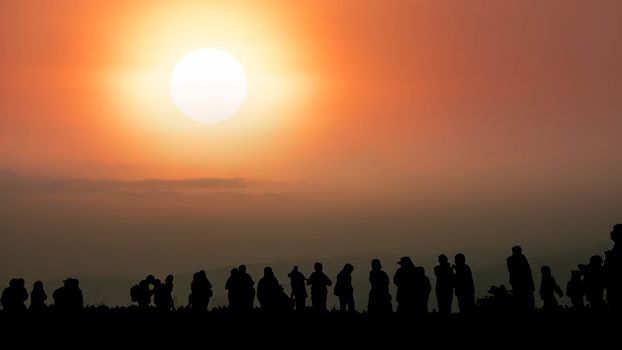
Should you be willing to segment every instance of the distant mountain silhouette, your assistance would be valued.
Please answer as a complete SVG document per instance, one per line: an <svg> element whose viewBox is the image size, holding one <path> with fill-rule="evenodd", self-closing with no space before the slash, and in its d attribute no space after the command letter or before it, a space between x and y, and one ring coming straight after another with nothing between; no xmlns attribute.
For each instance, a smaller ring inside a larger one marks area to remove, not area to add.
<svg viewBox="0 0 622 350"><path fill-rule="evenodd" d="M333 281L345 263L351 263L355 268L352 276L355 304L360 311L366 310L368 301L370 260L375 257L381 260L385 271L392 277L398 266L399 254L375 253L367 253L354 256L335 257L318 260L323 262L324 270ZM86 305L131 306L129 289L145 276L99 276L77 275L81 288L84 292L84 301ZM507 268L501 263L507 254L507 250L477 247L460 250L466 255L475 279L476 297L480 298L486 295L491 285L507 284ZM558 284L565 286L570 276L569 271L574 270L579 263L586 263L586 257L601 253L610 247L609 241L582 249L541 256L529 256L530 263L539 270L539 266L548 265L557 273ZM262 264L247 264L249 273L257 280L262 276L264 267L270 265L276 276L283 284L286 294L290 292L287 275L296 264L307 277L313 270L314 260L286 260ZM233 266L225 266L215 269L206 269L207 275L213 286L214 295L210 300L210 308L227 305L228 301L224 287L227 278ZM175 285L172 294L176 307L187 305L193 272L177 274L169 271L155 277L164 279L169 272L175 274ZM432 271L433 266L437 264L437 254L426 256L410 255L416 265L425 267L427 271ZM46 290L52 291L63 285L64 277L59 279L44 281ZM327 305L329 309L338 308L338 299L332 296L332 289ZM437 308L437 301L433 292L428 303L430 310ZM569 305L569 299L565 297L559 299L560 305ZM26 280L27 289L31 291L33 280ZM395 287L391 282L390 291L393 296L396 292ZM457 251L442 252L452 257ZM452 310L457 312L457 304L454 303ZM541 306L541 301L536 297L537 306Z"/></svg>

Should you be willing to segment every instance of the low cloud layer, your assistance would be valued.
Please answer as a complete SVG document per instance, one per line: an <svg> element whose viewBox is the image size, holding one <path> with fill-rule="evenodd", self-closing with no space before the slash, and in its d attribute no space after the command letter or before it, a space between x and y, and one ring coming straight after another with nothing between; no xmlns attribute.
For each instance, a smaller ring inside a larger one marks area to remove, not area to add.
<svg viewBox="0 0 622 350"><path fill-rule="evenodd" d="M98 193L121 194L165 193L184 192L227 191L242 190L250 187L255 184L242 178L200 178L178 179L148 179L131 181L112 179L97 180L85 178L41 177L26 176L8 171L0 171L0 191L3 195L12 194L45 195L81 195Z"/></svg>

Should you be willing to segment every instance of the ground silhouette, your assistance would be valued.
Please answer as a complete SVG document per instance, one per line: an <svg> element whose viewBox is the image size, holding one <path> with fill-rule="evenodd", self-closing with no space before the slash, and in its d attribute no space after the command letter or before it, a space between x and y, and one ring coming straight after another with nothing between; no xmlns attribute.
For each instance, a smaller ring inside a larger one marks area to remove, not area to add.
<svg viewBox="0 0 622 350"><path fill-rule="evenodd" d="M528 339L555 339L553 328L576 336L587 335L603 341L609 336L615 336L620 315L618 295L621 277L619 267L619 237L622 226L616 224L610 235L615 247L605 252L606 261L599 255L591 255L588 264L580 264L570 274L565 296L548 265L541 266L539 294L544 303L540 310L535 307L533 295L535 286L530 265L520 246L513 246L511 255L506 260L510 290L504 284L491 286L486 296L474 301L475 280L463 254L456 254L453 266L445 255L440 255L434 271L438 309L429 310L429 298L432 288L423 266L416 266L410 257L404 256L397 262L400 266L391 280L397 288L397 309L393 312L392 297L389 291L390 279L378 258L372 259L369 274L368 312L356 312L351 275L355 267L348 262L337 275L333 294L340 299L339 311L327 309L328 287L332 285L330 277L324 273L322 263L317 262L308 280L295 265L288 276L291 281L291 294L287 294L270 266L266 266L255 293L254 280L243 265L233 269L225 286L229 294L229 307L208 309L213 288L204 269L195 273L187 305L175 308L171 295L174 287L174 277L170 274L162 282L151 274L130 288L129 294L135 305L128 307L85 306L79 280L75 278L64 279L63 286L54 291L50 306L42 281L36 281L30 294L26 291L24 278L12 278L1 294L0 328L44 332L50 329L61 332L70 325L77 335L91 334L92 330L108 328L121 332L122 326L134 330L136 335L149 328L176 334L206 326L214 339L246 333L264 337L276 329L288 336L303 337L306 329L314 329L315 336L310 342L335 338L345 342L350 331L363 332L360 340L367 336L397 334L391 340L398 340L413 334L442 337L452 333L456 340L485 328L491 338L501 335L512 337L520 334ZM557 298L568 297L572 303L571 307L560 307ZM311 286L311 308L305 305L306 285ZM452 294L458 299L458 310L451 310ZM255 295L259 302L258 309L254 305Z"/></svg>

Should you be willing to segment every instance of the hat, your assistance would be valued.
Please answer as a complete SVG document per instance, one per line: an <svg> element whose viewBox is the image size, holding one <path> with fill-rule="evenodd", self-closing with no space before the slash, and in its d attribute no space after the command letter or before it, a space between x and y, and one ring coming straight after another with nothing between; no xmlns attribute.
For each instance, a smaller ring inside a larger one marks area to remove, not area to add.
<svg viewBox="0 0 622 350"><path fill-rule="evenodd" d="M75 286L79 285L79 280L78 280L74 278L68 278L63 281L65 286Z"/></svg>
<svg viewBox="0 0 622 350"><path fill-rule="evenodd" d="M408 264L412 264L410 257L404 256L406 257L401 257L399 261L396 263L401 265Z"/></svg>

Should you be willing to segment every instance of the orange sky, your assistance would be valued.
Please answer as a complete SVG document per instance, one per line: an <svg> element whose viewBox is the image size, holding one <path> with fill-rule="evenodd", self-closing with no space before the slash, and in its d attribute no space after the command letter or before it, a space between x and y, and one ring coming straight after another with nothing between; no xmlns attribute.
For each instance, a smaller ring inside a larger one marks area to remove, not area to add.
<svg viewBox="0 0 622 350"><path fill-rule="evenodd" d="M404 238L414 247L419 237L437 248L462 231L460 221L468 217L469 229L492 235L502 224L486 226L486 219L498 208L509 222L520 223L515 234L529 229L573 217L565 226L573 237L587 237L585 230L608 227L621 215L615 195L621 193L622 162L618 140L622 127L622 4L618 1L369 1L22 1L3 4L0 21L0 167L5 173L0 185L7 192L2 207L11 209L6 238L15 246L4 245L0 253L15 269L24 262L27 237L45 237L49 208L70 214L74 207L87 206L109 219L147 233L150 213L170 213L172 221L189 222L188 216L200 218L205 200L173 188L177 196L156 210L139 198L124 201L131 216L115 212L115 196L133 186L116 183L103 189L86 179L140 180L144 179L239 178L250 183L242 192L259 197L249 201L230 198L208 206L226 218L241 218L257 228L284 232L324 219L321 229L344 232L342 238L360 237L362 243L352 251L367 251L376 244L375 234L394 232L385 249L400 247ZM168 95L168 78L176 61L190 50L202 47L218 47L238 57L249 75L249 98L238 114L222 124L199 124L178 113ZM173 240L161 239L161 246L190 247L197 233L190 229ZM100 234L113 250L121 244L110 231L121 228L105 226ZM543 214L541 208L569 203L585 205ZM378 214L378 227L357 223L358 217ZM49 178L79 181L51 194L49 188L60 185ZM577 217L576 213L596 206L602 216ZM247 237L247 228L231 229L234 236ZM36 229L24 223L34 218L43 224ZM75 225L75 231L94 225L90 221ZM51 231L64 231L62 219ZM278 221L289 215L292 221L282 226ZM427 231L411 238L411 233L423 228ZM408 218L415 211L425 220ZM4 249L17 251L7 259ZM183 270L195 262L178 265Z"/></svg>

